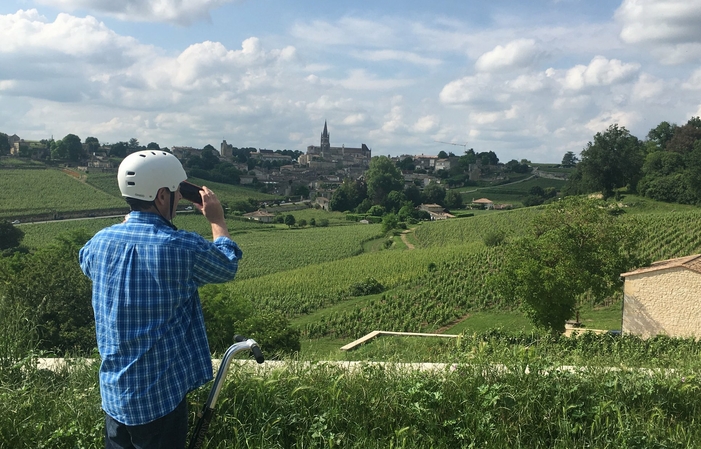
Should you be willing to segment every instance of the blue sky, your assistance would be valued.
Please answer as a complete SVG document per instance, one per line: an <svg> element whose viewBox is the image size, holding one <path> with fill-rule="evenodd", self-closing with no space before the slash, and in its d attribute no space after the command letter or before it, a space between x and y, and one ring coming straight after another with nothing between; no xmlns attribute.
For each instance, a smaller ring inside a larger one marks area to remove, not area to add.
<svg viewBox="0 0 701 449"><path fill-rule="evenodd" d="M0 131L28 139L59 138L71 133L109 143L137 138L141 143L157 142L162 146L218 146L223 139L237 147L302 150L317 144L326 119L334 146L370 146L374 155L435 154L442 150L461 154L465 147L496 152L501 161L526 158L534 162L559 162L566 151L580 152L594 136L616 122L641 139L662 120L680 124L701 113L701 0L636 0L602 1L556 0L516 1L359 1L103 0L4 0L0 6Z"/></svg>

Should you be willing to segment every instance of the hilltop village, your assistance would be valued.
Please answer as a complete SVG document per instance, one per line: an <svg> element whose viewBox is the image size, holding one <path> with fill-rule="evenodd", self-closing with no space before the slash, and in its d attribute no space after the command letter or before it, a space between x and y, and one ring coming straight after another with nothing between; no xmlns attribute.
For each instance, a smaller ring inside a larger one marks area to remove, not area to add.
<svg viewBox="0 0 701 449"><path fill-rule="evenodd" d="M137 139L113 144L100 144L96 137L88 137L82 142L78 136L70 134L60 140L26 141L16 135L7 135L7 150L0 153L60 164L81 171L116 171L120 159L132 152L145 149L161 149L170 151L181 160L191 176L214 181L251 187L272 194L299 200L313 200L326 209L333 193L345 179L362 179L370 164L373 150L363 142L358 146L345 145L332 146L330 132L325 121L318 145L309 145L304 153L297 150L277 150L235 147L224 139L217 150L211 144L201 148L181 146L162 148L154 141L143 147ZM471 149L466 149L465 154L458 156L450 152L441 151L438 155L408 154L389 158L401 169L407 186L414 185L421 189L432 183L441 184L447 188L458 187L482 181L499 181L508 179L508 173L524 173L530 170L528 161L512 161L502 164L493 152L476 153ZM0 132L0 146L5 135Z"/></svg>

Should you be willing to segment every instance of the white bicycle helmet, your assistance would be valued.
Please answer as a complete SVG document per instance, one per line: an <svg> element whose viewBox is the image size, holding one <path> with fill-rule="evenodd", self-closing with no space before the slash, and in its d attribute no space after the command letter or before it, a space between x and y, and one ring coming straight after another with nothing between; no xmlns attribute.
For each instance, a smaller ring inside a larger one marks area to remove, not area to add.
<svg viewBox="0 0 701 449"><path fill-rule="evenodd" d="M146 150L132 153L123 160L118 169L118 184L123 197L128 197L146 201L153 201L156 197L158 190L165 187L174 192L178 189L181 182L187 179L187 175L180 162L173 154L160 150Z"/></svg>

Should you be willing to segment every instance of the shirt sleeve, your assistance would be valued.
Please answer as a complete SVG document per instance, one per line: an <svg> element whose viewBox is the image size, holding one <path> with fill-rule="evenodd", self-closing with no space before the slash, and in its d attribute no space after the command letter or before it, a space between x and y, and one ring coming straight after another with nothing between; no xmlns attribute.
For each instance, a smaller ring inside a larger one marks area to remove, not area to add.
<svg viewBox="0 0 701 449"><path fill-rule="evenodd" d="M219 237L213 242L208 242L195 256L195 260L193 272L193 277L198 286L213 283L223 283L234 279L238 269L238 263L242 256L242 252L238 245L230 239L226 237Z"/></svg>

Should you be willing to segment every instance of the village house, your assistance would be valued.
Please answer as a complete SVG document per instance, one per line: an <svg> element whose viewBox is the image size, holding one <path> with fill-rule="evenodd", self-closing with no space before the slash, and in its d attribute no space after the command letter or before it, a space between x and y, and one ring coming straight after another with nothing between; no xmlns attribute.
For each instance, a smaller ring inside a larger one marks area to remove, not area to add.
<svg viewBox="0 0 701 449"><path fill-rule="evenodd" d="M472 205L484 208L485 209L494 209L494 203L490 200L486 198L482 198L475 200L473 199L471 203Z"/></svg>
<svg viewBox="0 0 701 449"><path fill-rule="evenodd" d="M701 338L701 304L701 253L690 256L660 261L633 271L621 274L624 281L624 293L622 327L622 333L636 335L646 338L661 334L673 337L688 337Z"/></svg>
<svg viewBox="0 0 701 449"><path fill-rule="evenodd" d="M274 221L275 215L263 210L258 210L250 213L243 214L243 218L244 217L250 220L257 221L264 223L270 223Z"/></svg>
<svg viewBox="0 0 701 449"><path fill-rule="evenodd" d="M431 203L429 204L423 204L419 205L418 209L428 212L431 217L431 220L441 220L449 218L454 218L455 216L451 214L445 212L444 207L438 204Z"/></svg>

